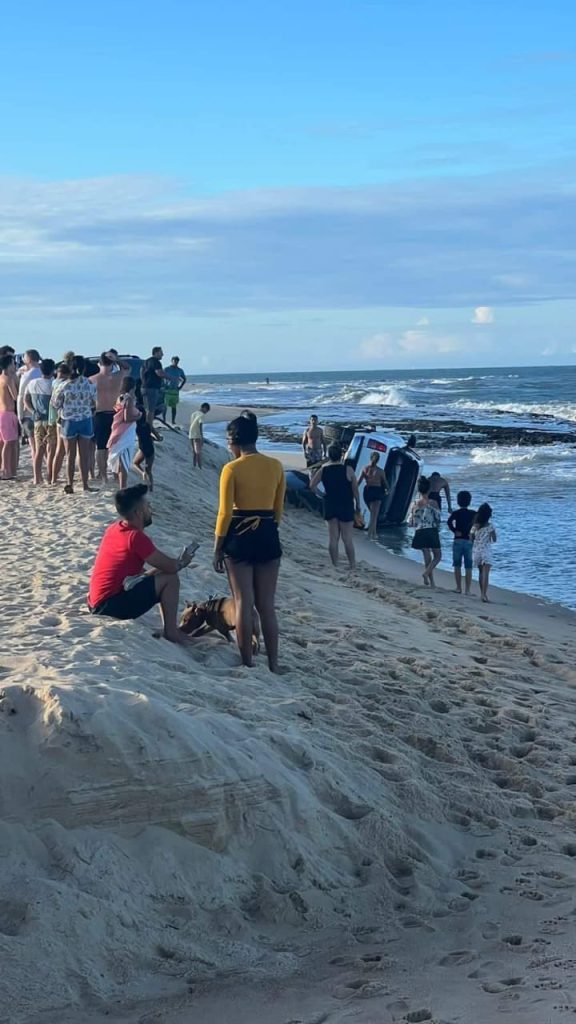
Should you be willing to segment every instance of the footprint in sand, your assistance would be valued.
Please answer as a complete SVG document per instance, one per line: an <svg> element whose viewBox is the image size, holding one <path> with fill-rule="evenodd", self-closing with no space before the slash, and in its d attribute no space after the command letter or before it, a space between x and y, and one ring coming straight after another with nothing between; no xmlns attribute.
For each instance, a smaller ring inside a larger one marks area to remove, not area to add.
<svg viewBox="0 0 576 1024"><path fill-rule="evenodd" d="M57 627L61 625L62 621L60 617L55 615L46 615L38 620L38 625L45 627Z"/></svg>
<svg viewBox="0 0 576 1024"><path fill-rule="evenodd" d="M457 951L454 951L441 958L438 962L441 967L454 967L468 964L472 962L477 958L477 954L475 952L468 950L461 950Z"/></svg>
<svg viewBox="0 0 576 1024"><path fill-rule="evenodd" d="M500 994L506 991L510 988L514 988L522 985L524 979L521 977L512 977L510 978L506 978L499 981L491 982L487 982L482 985L483 990L490 994Z"/></svg>

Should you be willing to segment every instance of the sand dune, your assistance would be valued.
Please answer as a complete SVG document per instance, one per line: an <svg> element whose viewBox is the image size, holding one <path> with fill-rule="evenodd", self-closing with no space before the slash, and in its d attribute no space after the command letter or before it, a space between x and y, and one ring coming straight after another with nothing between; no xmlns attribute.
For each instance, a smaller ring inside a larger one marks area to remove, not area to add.
<svg viewBox="0 0 576 1024"><path fill-rule="evenodd" d="M284 675L272 678L261 659L252 671L240 668L235 647L215 635L199 641L192 655L154 638L156 611L133 624L93 620L84 606L87 578L101 532L113 517L111 492L68 497L23 482L2 484L2 522L9 555L0 576L1 788L0 895L2 1022L268 1022L491 1022L500 1019L536 1024L568 1021L576 1010L573 945L576 884L576 764L574 615L501 593L492 607L421 589L416 578L391 576L397 561L362 545L363 562L355 575L329 567L322 523L289 509L283 531L285 552L279 597ZM195 567L183 575L183 597L193 599L224 591L209 559L221 452L210 447L204 473L192 472L186 437L169 432L158 455L153 538L173 553L194 536L202 542Z"/></svg>

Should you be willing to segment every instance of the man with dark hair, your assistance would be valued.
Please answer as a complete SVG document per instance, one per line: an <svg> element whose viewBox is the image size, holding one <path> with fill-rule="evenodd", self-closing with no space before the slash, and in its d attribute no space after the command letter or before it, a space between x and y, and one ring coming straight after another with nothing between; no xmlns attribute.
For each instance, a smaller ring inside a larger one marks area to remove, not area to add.
<svg viewBox="0 0 576 1024"><path fill-rule="evenodd" d="M318 416L314 414L310 417L308 426L304 432L302 439L302 445L306 461L308 467L313 466L321 462L326 456L326 444L323 431L318 422Z"/></svg>
<svg viewBox="0 0 576 1024"><path fill-rule="evenodd" d="M18 391L14 356L8 353L0 357L0 479L15 479L18 461L18 418L16 412L16 406Z"/></svg>
<svg viewBox="0 0 576 1024"><path fill-rule="evenodd" d="M158 406L162 382L166 378L166 374L162 367L163 349L157 346L152 349L152 355L144 362L141 373L142 393L147 420L155 440L162 440L154 428L154 416Z"/></svg>
<svg viewBox="0 0 576 1024"><path fill-rule="evenodd" d="M186 644L190 641L177 625L179 590L179 571L190 564L192 555L185 553L177 560L159 551L144 531L152 522L152 514L148 498L148 487L141 484L118 491L115 496L115 503L120 519L107 529L99 547L90 582L88 605L92 614L124 620L138 618L159 602L164 624L164 637L172 642ZM157 571L144 575L135 585L125 589L127 577L137 577L142 574L145 563Z"/></svg>
<svg viewBox="0 0 576 1024"><path fill-rule="evenodd" d="M165 385L165 401L167 409L171 410L172 423L174 426L176 419L177 407L179 403L179 394L186 382L186 375L179 365L179 356L173 356L171 360L171 365L166 368L165 373L166 378Z"/></svg>
<svg viewBox="0 0 576 1024"><path fill-rule="evenodd" d="M91 378L96 388L96 409L94 417L94 437L96 448L97 471L99 479L106 483L108 477L107 473L108 455L107 448L111 433L115 407L122 389L124 375L118 371L119 367L116 355L110 350L101 354L99 361L99 372Z"/></svg>
<svg viewBox="0 0 576 1024"><path fill-rule="evenodd" d="M17 414L21 425L23 437L29 442L33 458L35 453L34 430L34 422L24 404L24 396L28 384L31 380L42 377L40 366L40 355L38 351L32 349L26 351L24 355L23 366L19 372L19 389L17 405Z"/></svg>
<svg viewBox="0 0 576 1024"><path fill-rule="evenodd" d="M49 423L49 413L55 367L53 359L45 359L40 362L41 376L30 379L25 387L23 398L25 411L33 416L34 428L34 438L35 442L33 460L34 485L42 485L42 465L45 455L47 462L47 475L50 482L53 462L58 442L56 426Z"/></svg>

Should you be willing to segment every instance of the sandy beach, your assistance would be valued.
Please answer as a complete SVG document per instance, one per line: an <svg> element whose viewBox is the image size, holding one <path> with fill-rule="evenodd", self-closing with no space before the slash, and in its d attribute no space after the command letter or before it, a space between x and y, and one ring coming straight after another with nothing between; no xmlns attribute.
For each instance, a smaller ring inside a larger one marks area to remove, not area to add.
<svg viewBox="0 0 576 1024"><path fill-rule="evenodd" d="M576 839L575 614L559 606L494 588L491 606L452 594L452 574L440 574L437 593L422 588L419 566L358 538L358 570L330 566L323 522L289 507L281 531L285 551L279 588L282 676L271 676L261 656L254 670L240 668L236 648L213 634L187 652L153 637L160 618L155 610L133 624L92 618L85 605L88 576L102 531L114 518L112 490L86 495L32 487L26 462L19 483L2 483L2 524L10 543L0 579L1 680L0 1021L4 1024L378 1024L430 1022L434 1024L565 1024L576 1017ZM151 537L171 554L195 537L201 544L194 566L182 574L182 598L201 600L227 590L210 565L218 476L226 452L210 444L203 472L193 471L186 434L166 430L157 454ZM220 408L211 419L226 419L234 410Z"/></svg>

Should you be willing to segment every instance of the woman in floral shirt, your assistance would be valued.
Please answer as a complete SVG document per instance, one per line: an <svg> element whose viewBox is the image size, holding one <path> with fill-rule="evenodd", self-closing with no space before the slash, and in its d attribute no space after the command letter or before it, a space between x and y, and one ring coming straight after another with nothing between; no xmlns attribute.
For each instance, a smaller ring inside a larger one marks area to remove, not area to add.
<svg viewBox="0 0 576 1024"><path fill-rule="evenodd" d="M439 532L440 520L440 513L437 503L429 498L430 480L422 475L418 483L418 491L420 496L412 505L408 524L416 528L412 543L413 549L422 551L425 567L423 578L426 586L435 587L433 571L441 560L442 554Z"/></svg>
<svg viewBox="0 0 576 1024"><path fill-rule="evenodd" d="M67 494L73 493L73 489L77 451L79 455L80 471L84 491L89 491L88 479L93 447L93 414L96 403L96 386L84 376L85 361L82 356L74 356L71 365L71 377L59 390L53 401L54 407L59 411L61 436L64 442L67 459L67 483L64 489Z"/></svg>

